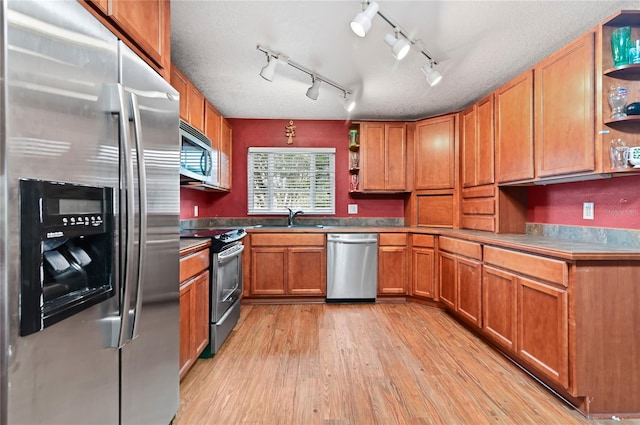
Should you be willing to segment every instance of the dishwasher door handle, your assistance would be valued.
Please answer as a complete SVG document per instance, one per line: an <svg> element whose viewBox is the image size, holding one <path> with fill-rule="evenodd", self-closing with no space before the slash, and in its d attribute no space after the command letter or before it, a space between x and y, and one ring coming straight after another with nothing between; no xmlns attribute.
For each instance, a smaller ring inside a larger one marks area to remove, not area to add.
<svg viewBox="0 0 640 425"><path fill-rule="evenodd" d="M348 240L332 239L328 239L327 241L328 243L349 244L377 244L377 239L364 239L352 240L354 239Z"/></svg>

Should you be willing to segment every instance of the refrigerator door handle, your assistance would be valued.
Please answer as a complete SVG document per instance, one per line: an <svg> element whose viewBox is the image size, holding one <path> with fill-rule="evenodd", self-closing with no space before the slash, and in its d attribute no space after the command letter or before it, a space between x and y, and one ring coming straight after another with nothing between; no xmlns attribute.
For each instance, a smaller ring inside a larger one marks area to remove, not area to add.
<svg viewBox="0 0 640 425"><path fill-rule="evenodd" d="M112 111L119 114L119 128L121 144L120 149L124 165L124 178L120 182L120 196L124 195L124 206L120 211L121 223L120 230L126 234L121 254L121 286L120 290L121 298L119 328L114 345L119 349L126 345L126 337L131 326L130 311L131 298L129 289L130 283L130 272L131 264L130 257L134 247L133 237L135 224L133 207L134 203L134 191L130 189L133 183L133 165L129 135L129 110L125 101L125 91L123 86L118 83L110 87L116 94L109 99L116 102ZM123 224L122 216L126 217Z"/></svg>
<svg viewBox="0 0 640 425"><path fill-rule="evenodd" d="M137 274L135 307L132 318L133 322L130 335L130 339L138 338L139 332L140 315L142 310L142 292L146 259L147 227L147 199L146 176L146 166L144 153L141 127L140 110L137 97L135 93L129 93L133 121L136 151L138 174L139 216L138 264Z"/></svg>

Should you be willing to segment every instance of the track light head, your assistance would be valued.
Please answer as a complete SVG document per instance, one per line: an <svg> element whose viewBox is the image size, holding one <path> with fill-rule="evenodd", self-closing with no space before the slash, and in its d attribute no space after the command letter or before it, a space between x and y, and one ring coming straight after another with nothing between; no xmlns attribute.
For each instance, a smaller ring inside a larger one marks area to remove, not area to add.
<svg viewBox="0 0 640 425"><path fill-rule="evenodd" d="M275 75L275 72L277 65L278 62L276 58L268 54L267 53L268 61L267 65L263 67L260 73L260 76L266 80L272 82Z"/></svg>
<svg viewBox="0 0 640 425"><path fill-rule="evenodd" d="M375 16L379 9L378 3L374 2L370 2L365 10L357 14L351 22L350 26L352 30L357 36L361 37L365 37L371 26L373 17Z"/></svg>
<svg viewBox="0 0 640 425"><path fill-rule="evenodd" d="M389 33L385 35L384 41L392 48L392 53L394 57L398 60L402 60L409 53L411 45L403 38L398 38L397 30L395 36Z"/></svg>
<svg viewBox="0 0 640 425"><path fill-rule="evenodd" d="M344 108L347 112L352 112L355 107L356 104L350 93L345 91L344 96L341 102Z"/></svg>
<svg viewBox="0 0 640 425"><path fill-rule="evenodd" d="M306 95L308 97L313 100L317 100L319 93L319 89L322 80L319 79L314 76L312 76L312 86L307 90Z"/></svg>
<svg viewBox="0 0 640 425"><path fill-rule="evenodd" d="M428 84L432 87L439 83L442 79L442 75L438 71L433 68L433 61L424 65L421 70L425 73Z"/></svg>

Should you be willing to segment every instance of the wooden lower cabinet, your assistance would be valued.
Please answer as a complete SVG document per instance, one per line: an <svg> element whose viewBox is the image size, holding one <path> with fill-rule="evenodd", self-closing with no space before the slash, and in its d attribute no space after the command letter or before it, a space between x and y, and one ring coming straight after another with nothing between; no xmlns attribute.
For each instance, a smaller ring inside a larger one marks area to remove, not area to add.
<svg viewBox="0 0 640 425"><path fill-rule="evenodd" d="M459 317L475 327L480 328L482 323L482 265L481 261L482 255L481 245L476 243L444 237L440 237L439 257L439 296L444 305Z"/></svg>
<svg viewBox="0 0 640 425"><path fill-rule="evenodd" d="M251 236L250 259L250 267L251 273L248 297L313 296L326 296L326 257L325 234L267 233L256 233Z"/></svg>
<svg viewBox="0 0 640 425"><path fill-rule="evenodd" d="M506 272L485 264L483 268L483 294L482 298L483 302L482 306L483 320L483 333L495 343L508 350L514 352L516 351L516 291L517 279L515 275Z"/></svg>
<svg viewBox="0 0 640 425"><path fill-rule="evenodd" d="M431 235L424 235L414 234L412 237L412 274L410 294L411 296L436 300L435 281L435 237Z"/></svg>
<svg viewBox="0 0 640 425"><path fill-rule="evenodd" d="M403 233L381 233L379 236L378 261L378 295L407 295L408 270L408 257L407 234Z"/></svg>
<svg viewBox="0 0 640 425"><path fill-rule="evenodd" d="M179 373L181 379L185 375L209 342L209 319L210 297L210 274L208 270L210 263L210 249L203 249L180 257L180 338Z"/></svg>
<svg viewBox="0 0 640 425"><path fill-rule="evenodd" d="M516 346L518 356L542 373L565 388L569 387L568 376L568 324L567 291L547 284L519 276L517 288L517 342Z"/></svg>

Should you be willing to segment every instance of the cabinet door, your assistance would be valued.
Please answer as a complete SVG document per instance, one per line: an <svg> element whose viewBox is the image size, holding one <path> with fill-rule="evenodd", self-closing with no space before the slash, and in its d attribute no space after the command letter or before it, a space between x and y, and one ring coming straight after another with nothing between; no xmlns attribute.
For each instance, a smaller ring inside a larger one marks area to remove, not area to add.
<svg viewBox="0 0 640 425"><path fill-rule="evenodd" d="M378 252L379 255L378 260L379 265L378 272L378 294L383 295L406 295L407 291L407 274L408 270L407 257L407 248L403 246L380 246Z"/></svg>
<svg viewBox="0 0 640 425"><path fill-rule="evenodd" d="M568 389L568 319L567 294L566 290L553 287L539 282L524 278L518 278L517 295L518 299L517 312L517 352L522 359L542 373Z"/></svg>
<svg viewBox="0 0 640 425"><path fill-rule="evenodd" d="M289 248L288 253L288 277L287 282L288 290L288 294L295 295L305 295L322 296L326 295L326 253L324 247L301 247L299 248Z"/></svg>
<svg viewBox="0 0 640 425"><path fill-rule="evenodd" d="M500 183L534 178L533 109L533 71L529 70L516 78L496 91L495 96L496 168L497 179Z"/></svg>
<svg viewBox="0 0 640 425"><path fill-rule="evenodd" d="M482 289L482 273L481 275L482 266L480 262L473 260L461 258L457 258L457 275L456 279L457 289L457 299L456 312L465 320L479 328L481 327Z"/></svg>
<svg viewBox="0 0 640 425"><path fill-rule="evenodd" d="M368 123L361 123L360 148L362 164L361 173L361 179L362 190L385 190L385 127L384 123L367 122Z"/></svg>
<svg viewBox="0 0 640 425"><path fill-rule="evenodd" d="M460 145L461 153L461 175L463 187L473 187L476 183L476 110L475 105L463 111L460 115L461 125L461 141Z"/></svg>
<svg viewBox="0 0 640 425"><path fill-rule="evenodd" d="M385 189L390 190L404 191L406 188L406 162L407 158L406 151L406 127L404 123L390 123L385 125L385 174L386 176Z"/></svg>
<svg viewBox="0 0 640 425"><path fill-rule="evenodd" d="M283 295L286 293L287 263L287 249L282 247L253 247L251 250L251 295Z"/></svg>
<svg viewBox="0 0 640 425"><path fill-rule="evenodd" d="M221 124L222 118L221 116L211 103L205 100L204 126L205 134L211 141L212 153L212 180L211 184L215 186L220 186L220 163L221 157L220 153L221 147L221 142L220 138L221 134Z"/></svg>
<svg viewBox="0 0 640 425"><path fill-rule="evenodd" d="M223 118L221 125L220 148L220 162L219 179L221 188L230 190L232 186L232 128L229 122Z"/></svg>
<svg viewBox="0 0 640 425"><path fill-rule="evenodd" d="M189 123L202 132L204 132L204 111L205 99L203 94L189 81L188 87L187 98Z"/></svg>
<svg viewBox="0 0 640 425"><path fill-rule="evenodd" d="M478 102L476 109L477 137L476 146L476 160L475 164L476 172L476 177L475 181L477 186L492 184L495 182L494 166L494 116L493 95L490 95Z"/></svg>
<svg viewBox="0 0 640 425"><path fill-rule="evenodd" d="M206 271L193 280L192 310L193 318L191 329L194 337L193 354L195 360L209 343L210 328L209 317L210 296L209 281L209 272Z"/></svg>
<svg viewBox="0 0 640 425"><path fill-rule="evenodd" d="M415 137L415 156L414 169L416 190L427 189L455 189L455 136L456 114L424 120L416 124Z"/></svg>
<svg viewBox="0 0 640 425"><path fill-rule="evenodd" d="M450 309L455 309L456 301L456 259L454 256L440 252L438 256L439 260L439 294L440 300Z"/></svg>
<svg viewBox="0 0 640 425"><path fill-rule="evenodd" d="M483 333L489 338L504 348L515 353L516 349L516 277L512 274L501 271L486 265L483 268L483 285L482 289L483 295L482 323Z"/></svg>
<svg viewBox="0 0 640 425"><path fill-rule="evenodd" d="M178 91L180 97L179 101L180 107L179 114L181 119L188 122L188 104L187 97L188 99L189 82L188 78L174 65L172 65L171 72L170 80L170 84Z"/></svg>
<svg viewBox="0 0 640 425"><path fill-rule="evenodd" d="M192 333L191 316L192 318L192 296L193 282L192 280L180 287L180 317L179 324L180 328L179 351L179 374L181 379L183 377L194 362L194 357L192 351L194 337Z"/></svg>
<svg viewBox="0 0 640 425"><path fill-rule="evenodd" d="M435 257L434 250L426 248L413 248L413 280L412 295L417 296L434 299L435 297L434 277Z"/></svg>
<svg viewBox="0 0 640 425"><path fill-rule="evenodd" d="M536 121L535 142L536 174L540 177L560 175L579 172L595 170L595 87L594 32L590 32L540 63L535 69L534 85Z"/></svg>
<svg viewBox="0 0 640 425"><path fill-rule="evenodd" d="M169 43L169 2L164 0L125 1L111 0L109 2L110 16L156 64L164 67L163 57L170 48L167 44Z"/></svg>

